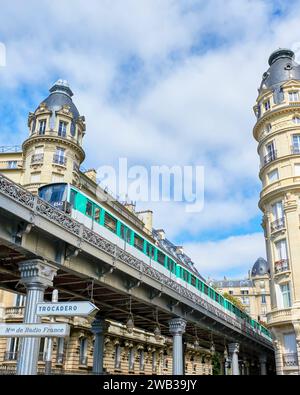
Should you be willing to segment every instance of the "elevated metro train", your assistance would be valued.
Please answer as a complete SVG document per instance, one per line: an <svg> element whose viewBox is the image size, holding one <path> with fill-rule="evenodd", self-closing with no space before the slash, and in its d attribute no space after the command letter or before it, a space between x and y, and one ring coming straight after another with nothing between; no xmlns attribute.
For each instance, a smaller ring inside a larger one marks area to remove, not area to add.
<svg viewBox="0 0 300 395"><path fill-rule="evenodd" d="M241 323L241 327L245 326L249 326L256 332L260 334L268 340L272 340L271 333L262 325L232 303L211 287L201 279L196 270L185 264L173 254L143 237L140 233L129 226L121 219L77 188L70 184L64 183L57 183L43 186L39 190L39 196L48 203L59 209L66 211L73 218L125 250L140 260L150 265L190 290L199 295L210 303L223 310Z"/></svg>

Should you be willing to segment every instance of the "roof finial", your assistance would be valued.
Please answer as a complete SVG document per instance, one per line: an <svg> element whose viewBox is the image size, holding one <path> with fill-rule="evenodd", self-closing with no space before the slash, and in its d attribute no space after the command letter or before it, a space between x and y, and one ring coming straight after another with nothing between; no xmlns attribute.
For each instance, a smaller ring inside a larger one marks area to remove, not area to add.
<svg viewBox="0 0 300 395"><path fill-rule="evenodd" d="M66 94L67 95L71 97L73 96L73 93L71 89L67 80L66 80L61 79L57 80L50 90L51 93L57 92Z"/></svg>

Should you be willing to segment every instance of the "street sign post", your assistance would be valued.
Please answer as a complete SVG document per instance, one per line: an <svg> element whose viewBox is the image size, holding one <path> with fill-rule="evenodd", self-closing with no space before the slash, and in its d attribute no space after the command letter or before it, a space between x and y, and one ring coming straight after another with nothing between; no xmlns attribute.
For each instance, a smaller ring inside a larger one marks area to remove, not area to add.
<svg viewBox="0 0 300 395"><path fill-rule="evenodd" d="M20 324L0 324L0 337L68 337L70 333L70 326L67 324L29 324L24 323Z"/></svg>
<svg viewBox="0 0 300 395"><path fill-rule="evenodd" d="M72 301L70 302L44 303L38 303L36 313L39 316L87 316L96 314L99 309L95 305L90 302L84 302L86 301L80 302Z"/></svg>

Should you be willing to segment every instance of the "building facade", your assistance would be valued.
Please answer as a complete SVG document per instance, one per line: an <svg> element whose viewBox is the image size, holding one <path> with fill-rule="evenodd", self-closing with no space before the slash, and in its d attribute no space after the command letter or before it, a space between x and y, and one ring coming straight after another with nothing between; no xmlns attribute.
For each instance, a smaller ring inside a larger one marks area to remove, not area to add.
<svg viewBox="0 0 300 395"><path fill-rule="evenodd" d="M112 198L98 184L95 170L82 171L80 167L85 158L85 153L82 147L83 138L86 131L85 118L81 116L72 99L73 93L66 81L60 80L51 88L49 95L28 118L29 135L21 147L0 147L0 172L36 195L41 186L48 184L69 183L75 186L93 199L101 201L101 204L122 219L146 239L166 250L184 266L201 278L190 258L184 254L182 247L177 247L167 240L164 231L152 229L152 211L136 212L134 205L122 203ZM172 374L172 339L153 332L146 332L134 327L132 331L127 331L126 322L107 321L102 321L104 341L104 371L109 374ZM55 339L52 358L53 371L68 373L69 372L87 374L93 370L93 346L95 338L90 320L77 317L66 321L71 325L71 334L67 340ZM185 374L212 375L212 357L210 349L204 349L194 344L185 343ZM0 290L0 321L5 322L23 322L25 297ZM7 339L1 338L0 343L0 371L6 372L15 371L20 343L17 338ZM41 340L40 345L40 371L44 372L47 341Z"/></svg>
<svg viewBox="0 0 300 395"><path fill-rule="evenodd" d="M270 281L269 266L266 260L260 257L255 263L249 273L248 278L235 280L226 279L219 281L213 281L213 285L222 293L226 293L239 299L243 306L245 311L254 319L266 324L267 320L267 314L271 309L270 286L269 279Z"/></svg>
<svg viewBox="0 0 300 395"><path fill-rule="evenodd" d="M300 228L299 218L300 208L300 67L295 61L295 54L289 49L280 49L271 54L269 61L269 68L263 75L263 79L259 89L259 94L254 109L257 119L254 129L254 137L258 143L258 151L261 165L259 174L262 184L259 206L263 213L263 225L265 236L268 262L270 266L271 282L271 310L267 317L269 326L275 339L277 374L299 374L300 370Z"/></svg>

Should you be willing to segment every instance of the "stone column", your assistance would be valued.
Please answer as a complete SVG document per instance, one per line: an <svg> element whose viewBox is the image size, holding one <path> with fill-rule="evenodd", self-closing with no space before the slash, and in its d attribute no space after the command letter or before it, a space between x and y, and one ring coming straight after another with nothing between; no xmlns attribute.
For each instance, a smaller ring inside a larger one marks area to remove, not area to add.
<svg viewBox="0 0 300 395"><path fill-rule="evenodd" d="M231 356L232 375L240 375L239 368L239 362L238 358L239 348L239 343L232 343L228 345L228 349Z"/></svg>
<svg viewBox="0 0 300 395"><path fill-rule="evenodd" d="M103 373L104 351L104 338L105 332L107 329L107 325L105 322L104 318L97 315L93 323L92 322L91 330L95 336L93 355L93 373L96 375L102 375Z"/></svg>
<svg viewBox="0 0 300 395"><path fill-rule="evenodd" d="M280 341L276 339L277 340L274 340L275 355L276 369L276 374L279 375L283 375L283 369L282 350L282 346Z"/></svg>
<svg viewBox="0 0 300 395"><path fill-rule="evenodd" d="M54 267L40 260L31 260L19 263L19 270L21 274L21 278L20 282L23 283L27 290L25 311L24 316L24 323L40 323L41 321L40 317L36 315L36 306L38 302L43 302L45 289L53 285L53 279L57 271ZM39 350L40 338L31 337L33 338L26 338L22 339L20 347L20 353L17 365L17 375L37 375L37 369Z"/></svg>
<svg viewBox="0 0 300 395"><path fill-rule="evenodd" d="M173 337L173 375L183 375L184 370L183 367L183 353L182 336L185 332L186 325L186 321L180 318L176 318L169 321L169 330L170 332Z"/></svg>
<svg viewBox="0 0 300 395"><path fill-rule="evenodd" d="M259 358L260 368L260 375L267 375L267 369L266 367L267 359L266 355L262 354L262 356L261 354Z"/></svg>

